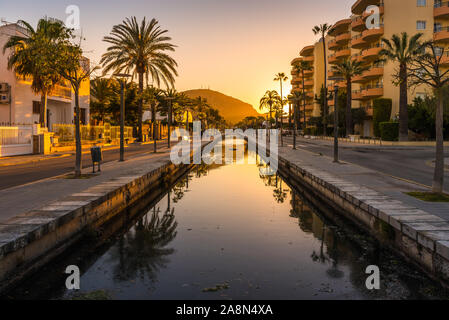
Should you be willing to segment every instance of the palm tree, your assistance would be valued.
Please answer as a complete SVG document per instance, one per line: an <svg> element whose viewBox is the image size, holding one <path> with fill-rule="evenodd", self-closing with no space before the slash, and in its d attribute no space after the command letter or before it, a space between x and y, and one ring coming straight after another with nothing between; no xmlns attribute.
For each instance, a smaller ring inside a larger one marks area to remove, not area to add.
<svg viewBox="0 0 449 320"><path fill-rule="evenodd" d="M394 34L390 40L382 38L382 43L384 44L385 48L380 51L379 55L391 61L399 64L399 70L395 77L397 79L396 83L400 88L399 113L399 137L400 141L408 141L408 99L407 95L408 91L408 73L407 69L408 65L420 52L419 50L421 46L420 40L423 35L422 33L418 33L410 38L406 32L402 32L401 35Z"/></svg>
<svg viewBox="0 0 449 320"><path fill-rule="evenodd" d="M260 107L259 105L260 110L267 109L269 109L269 128L271 128L272 114L273 111L281 105L281 99L277 91L272 90L270 91L266 91L265 95L261 98L260 103Z"/></svg>
<svg viewBox="0 0 449 320"><path fill-rule="evenodd" d="M113 89L111 82L111 79L103 78L98 77L91 82L90 91L92 99L91 100L91 113L97 113L97 116L103 124L105 121L105 117L113 95L114 94Z"/></svg>
<svg viewBox="0 0 449 320"><path fill-rule="evenodd" d="M109 36L104 37L103 41L111 44L106 53L102 55L101 63L104 68L104 73L112 72L117 73L123 72L128 73L132 72L133 76L138 76L139 90L139 94L142 94L144 87L144 76L148 85L150 75L153 84L154 82L159 88L162 81L167 88L172 87L178 74L176 70L177 64L175 60L166 53L175 51L175 46L169 42L171 38L165 35L168 31L162 30L157 20L153 19L148 23L145 17L139 25L135 16L131 18L127 18L120 24L114 26ZM138 138L141 142L143 135L142 128L143 102L141 97L138 104L139 122Z"/></svg>
<svg viewBox="0 0 449 320"><path fill-rule="evenodd" d="M9 49L11 53L8 58L8 69L13 69L16 74L24 78L28 77L32 77L32 81L31 88L34 93L41 95L40 123L47 127L47 97L59 82L63 79L56 71L48 66L49 57L45 53L49 53L48 48L53 43L66 39L68 35L67 30L62 22L54 19L44 18L38 21L36 30L27 21L19 20L17 23L20 35L11 35L3 47L3 55Z"/></svg>
<svg viewBox="0 0 449 320"><path fill-rule="evenodd" d="M306 119L306 103L305 84L305 71L313 70L311 64L307 61L302 60L294 66L294 71L301 74L302 82L302 95L301 95L303 99L304 121L304 128L302 129L305 129ZM295 98L298 97L296 94Z"/></svg>
<svg viewBox="0 0 449 320"><path fill-rule="evenodd" d="M369 69L369 66L364 66L362 62L349 58L344 60L331 68L336 75L345 79L347 84L347 99L345 115L346 121L346 136L353 135L352 105L352 78L355 76L361 75L364 71ZM336 109L334 112L338 112Z"/></svg>
<svg viewBox="0 0 449 320"><path fill-rule="evenodd" d="M325 40L326 36L330 30L331 30L332 26L326 23L318 26L315 26L312 30L315 35L320 35L320 37L322 44L323 48L323 52L324 70L327 70L327 57ZM324 135L326 135L327 129L327 109L328 105L327 100L327 72L324 72L324 86L325 90L324 95L324 113L323 117Z"/></svg>

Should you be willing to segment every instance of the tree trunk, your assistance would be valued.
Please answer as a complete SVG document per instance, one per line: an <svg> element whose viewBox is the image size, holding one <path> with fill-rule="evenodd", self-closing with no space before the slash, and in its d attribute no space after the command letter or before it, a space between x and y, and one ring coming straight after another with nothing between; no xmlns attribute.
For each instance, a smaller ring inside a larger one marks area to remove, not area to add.
<svg viewBox="0 0 449 320"><path fill-rule="evenodd" d="M323 118L323 124L324 136L328 135L327 134L327 112L328 108L327 93L327 63L326 58L327 60L326 49L326 44L325 38L323 33L322 40L324 56L324 105L323 109L324 113Z"/></svg>
<svg viewBox="0 0 449 320"><path fill-rule="evenodd" d="M298 118L297 111L298 107L297 109L297 104L296 101L293 107L294 124L293 141L293 149L296 150L296 136L298 128Z"/></svg>
<svg viewBox="0 0 449 320"><path fill-rule="evenodd" d="M143 126L142 122L143 118L143 100L141 97L138 102L138 141L142 142L143 140ZM144 75L143 73L139 73L138 78L139 76L138 82L139 80L139 85L138 91L140 96L143 92L144 80Z"/></svg>
<svg viewBox="0 0 449 320"><path fill-rule="evenodd" d="M399 141L408 141L408 108L407 85L407 68L406 64L401 64L400 69L400 77L401 81L400 86L399 117Z"/></svg>
<svg viewBox="0 0 449 320"><path fill-rule="evenodd" d="M305 135L306 123L306 103L305 86L305 74L303 69L302 72L302 85L303 103L303 107L304 111L303 116L303 132Z"/></svg>
<svg viewBox="0 0 449 320"><path fill-rule="evenodd" d="M352 87L351 78L350 78L348 79L347 80L347 95L346 114L345 116L346 120L346 136L352 135L354 131L353 129L352 110Z"/></svg>
<svg viewBox="0 0 449 320"><path fill-rule="evenodd" d="M292 106L290 102L289 104L289 115L288 119L289 125L289 130L292 130Z"/></svg>
<svg viewBox="0 0 449 320"><path fill-rule="evenodd" d="M442 88L438 88L438 98L436 112L436 118L435 122L436 132L436 156L434 176L432 189L434 193L443 193L444 177L444 147L443 124L443 112L444 105Z"/></svg>
<svg viewBox="0 0 449 320"><path fill-rule="evenodd" d="M45 129L47 126L47 109L48 99L48 95L46 92L41 95L40 116L39 122Z"/></svg>
<svg viewBox="0 0 449 320"><path fill-rule="evenodd" d="M79 95L79 86L74 88L75 94L75 131L76 149L75 170L75 178L77 178L81 176L81 171L82 149L81 139L80 126L80 116Z"/></svg>
<svg viewBox="0 0 449 320"><path fill-rule="evenodd" d="M157 151L157 143L156 118L156 106L152 106L151 108L152 124L153 141L153 145L154 153L158 152Z"/></svg>

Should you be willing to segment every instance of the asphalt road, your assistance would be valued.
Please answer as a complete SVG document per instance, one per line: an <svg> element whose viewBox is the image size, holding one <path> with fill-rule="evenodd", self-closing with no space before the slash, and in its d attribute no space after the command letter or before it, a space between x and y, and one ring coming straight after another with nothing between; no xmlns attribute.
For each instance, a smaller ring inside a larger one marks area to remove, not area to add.
<svg viewBox="0 0 449 320"><path fill-rule="evenodd" d="M56 176L72 172L74 169L75 156L71 154L71 156L46 160L38 162L4 167L0 167L0 190L9 188ZM153 152L153 144L142 145L138 144L130 144L125 150L125 160L144 154L151 153ZM119 149L103 150L103 163L119 160ZM82 164L83 168L87 168L92 167L91 157L90 154L83 154L82 159ZM158 146L166 146L167 142L166 141L158 142Z"/></svg>
<svg viewBox="0 0 449 320"><path fill-rule="evenodd" d="M340 146L340 159L344 161L352 163L396 177L413 181L426 186L431 186L434 172L434 168L429 165L435 158L435 147L391 147L385 146L381 147L377 146L351 146L347 144ZM333 157L333 146L329 141L298 139L298 147L312 152L321 153L326 156ZM445 190L449 191L449 171L445 171ZM449 157L449 148L445 148L445 158ZM292 143L290 138L287 143Z"/></svg>

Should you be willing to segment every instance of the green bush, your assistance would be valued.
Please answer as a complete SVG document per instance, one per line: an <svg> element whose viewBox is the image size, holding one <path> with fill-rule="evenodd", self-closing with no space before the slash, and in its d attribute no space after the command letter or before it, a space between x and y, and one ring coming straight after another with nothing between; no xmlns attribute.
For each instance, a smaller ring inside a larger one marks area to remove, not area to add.
<svg viewBox="0 0 449 320"><path fill-rule="evenodd" d="M399 135L399 123L397 122L383 122L378 126L380 127L381 135L382 140L387 141L398 141Z"/></svg>
<svg viewBox="0 0 449 320"><path fill-rule="evenodd" d="M377 137L381 136L380 123L384 122L388 122L391 118L392 106L392 100L390 99L375 99L373 102L373 123L374 135Z"/></svg>

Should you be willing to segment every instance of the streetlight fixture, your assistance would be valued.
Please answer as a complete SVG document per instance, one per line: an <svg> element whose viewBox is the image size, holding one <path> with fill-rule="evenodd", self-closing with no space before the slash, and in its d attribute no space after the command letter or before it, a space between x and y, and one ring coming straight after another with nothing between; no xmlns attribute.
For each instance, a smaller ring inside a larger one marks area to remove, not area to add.
<svg viewBox="0 0 449 320"><path fill-rule="evenodd" d="M121 162L125 161L124 156L124 136L125 114L125 102L124 97L125 83L127 78L131 77L131 75L127 74L122 74L118 73L120 74L114 74L113 76L119 79L121 90L121 95L120 116L120 162Z"/></svg>
<svg viewBox="0 0 449 320"><path fill-rule="evenodd" d="M344 78L338 75L333 77L329 77L329 80L333 80L334 82L334 163L339 163L339 152L338 137L339 133L338 126L338 94L339 86L336 84L340 81L344 81Z"/></svg>

